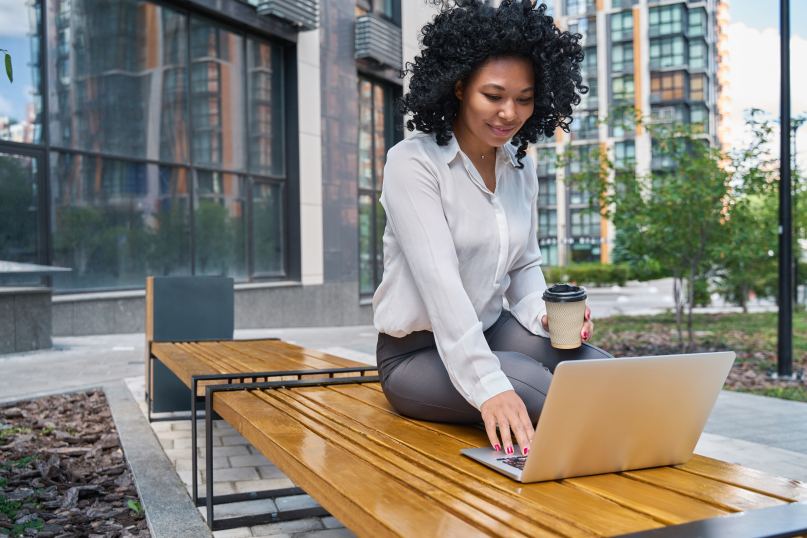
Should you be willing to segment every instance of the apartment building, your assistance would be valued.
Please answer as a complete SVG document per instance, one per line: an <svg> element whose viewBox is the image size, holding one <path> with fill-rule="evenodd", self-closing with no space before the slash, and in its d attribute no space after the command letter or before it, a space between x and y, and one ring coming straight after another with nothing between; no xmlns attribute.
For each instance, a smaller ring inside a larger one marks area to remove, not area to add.
<svg viewBox="0 0 807 538"><path fill-rule="evenodd" d="M590 90L578 108L569 134L561 132L537 147L535 154L540 185L539 211L539 241L547 265L563 265L573 262L610 262L615 232L610 223L589 207L589 194L570 187L561 180L568 174L577 172L585 154L599 147L607 150L612 161L621 167L635 168L638 174L670 165L654 156L652 140L645 129L626 129L617 122L603 122L630 107L653 122L678 122L690 124L713 143L718 143L721 135L721 117L728 112L728 104L721 91L726 77L720 59L726 54L723 33L728 21L726 1L717 0L548 0L549 12L561 28L581 34L585 53L583 73ZM569 151L568 166L556 170L554 155Z"/></svg>

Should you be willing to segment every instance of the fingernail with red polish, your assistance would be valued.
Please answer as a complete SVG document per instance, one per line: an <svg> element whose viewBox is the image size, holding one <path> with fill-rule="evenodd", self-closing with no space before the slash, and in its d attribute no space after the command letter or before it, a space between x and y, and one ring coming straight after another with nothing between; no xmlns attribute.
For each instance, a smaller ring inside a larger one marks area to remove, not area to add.
<svg viewBox="0 0 807 538"><path fill-rule="evenodd" d="M502 449L501 448L499 444L495 444L494 446L494 450L497 452L498 452Z"/></svg>
<svg viewBox="0 0 807 538"><path fill-rule="evenodd" d="M513 447L507 447L506 452L508 454L513 454L514 452L514 451Z"/></svg>
<svg viewBox="0 0 807 538"><path fill-rule="evenodd" d="M586 340L589 338L589 334L588 332L584 332L582 335L583 339Z"/></svg>
<svg viewBox="0 0 807 538"><path fill-rule="evenodd" d="M527 447L526 446L523 450L523 455L527 455L529 451L529 448Z"/></svg>

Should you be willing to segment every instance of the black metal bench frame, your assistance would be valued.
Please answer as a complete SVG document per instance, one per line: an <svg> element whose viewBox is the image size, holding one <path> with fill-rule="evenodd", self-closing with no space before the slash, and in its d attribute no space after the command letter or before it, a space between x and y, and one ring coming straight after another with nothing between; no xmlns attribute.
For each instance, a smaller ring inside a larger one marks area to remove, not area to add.
<svg viewBox="0 0 807 538"><path fill-rule="evenodd" d="M330 515L324 508L316 507L220 519L215 519L214 505L261 499L273 499L286 496L306 494L301 488L283 488L215 496L213 492L213 422L215 414L213 410L214 395L221 392L280 389L285 388L316 387L380 382L379 375L365 375L369 372L378 372L375 366L308 370L299 370L200 375L192 377L192 395L196 395L199 381L222 381L222 383L206 385L204 398L205 442L205 497L198 497L198 448L196 420L192 420L192 493L193 501L196 506L205 505L208 525L213 531L285 521L309 517ZM191 417L196 416L198 398L191 396ZM303 377L328 375L326 379L303 380ZM285 380L269 381L269 378L290 377L295 376L297 380ZM360 374L352 377L335 377L336 374ZM265 382L243 382L248 379L261 379Z"/></svg>

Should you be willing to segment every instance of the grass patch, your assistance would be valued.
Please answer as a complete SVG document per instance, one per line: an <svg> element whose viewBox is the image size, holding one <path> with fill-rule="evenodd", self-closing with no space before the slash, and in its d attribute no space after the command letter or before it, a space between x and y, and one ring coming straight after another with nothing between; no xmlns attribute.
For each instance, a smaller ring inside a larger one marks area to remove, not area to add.
<svg viewBox="0 0 807 538"><path fill-rule="evenodd" d="M11 438L19 434L24 434L31 433L31 428L20 426L13 426L0 430L0 440L6 440Z"/></svg>
<svg viewBox="0 0 807 538"><path fill-rule="evenodd" d="M776 312L760 313L693 314L694 352L701 351L731 350L737 352L737 360L725 388L791 400L807 401L807 385L803 382L767 379L767 375L776 371L777 359L778 320ZM596 329L593 343L618 356L656 355L680 352L674 314L668 313L649 316L617 316L595 320ZM807 367L807 311L796 310L793 319L793 373L803 372ZM685 326L683 336L686 343L687 336Z"/></svg>

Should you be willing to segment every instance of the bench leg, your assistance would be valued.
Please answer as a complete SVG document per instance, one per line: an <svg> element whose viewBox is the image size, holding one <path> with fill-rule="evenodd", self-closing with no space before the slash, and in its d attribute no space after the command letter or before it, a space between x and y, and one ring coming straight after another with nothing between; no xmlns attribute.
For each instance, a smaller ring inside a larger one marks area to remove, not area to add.
<svg viewBox="0 0 807 538"><path fill-rule="evenodd" d="M287 488L214 496L213 491L214 478L213 473L213 396L216 387L207 386L205 397L205 497L201 499L197 497L197 461L196 424L195 415L196 407L195 396L192 400L192 446L193 454L192 461L194 505L201 506L204 502L206 509L208 527L213 531L223 530L247 526L251 526L312 517L322 517L330 515L324 508L317 507L227 518L216 521L214 517L214 505L262 499L273 499L295 495L306 494L301 488ZM194 395L196 394L197 380L193 379L192 386Z"/></svg>

